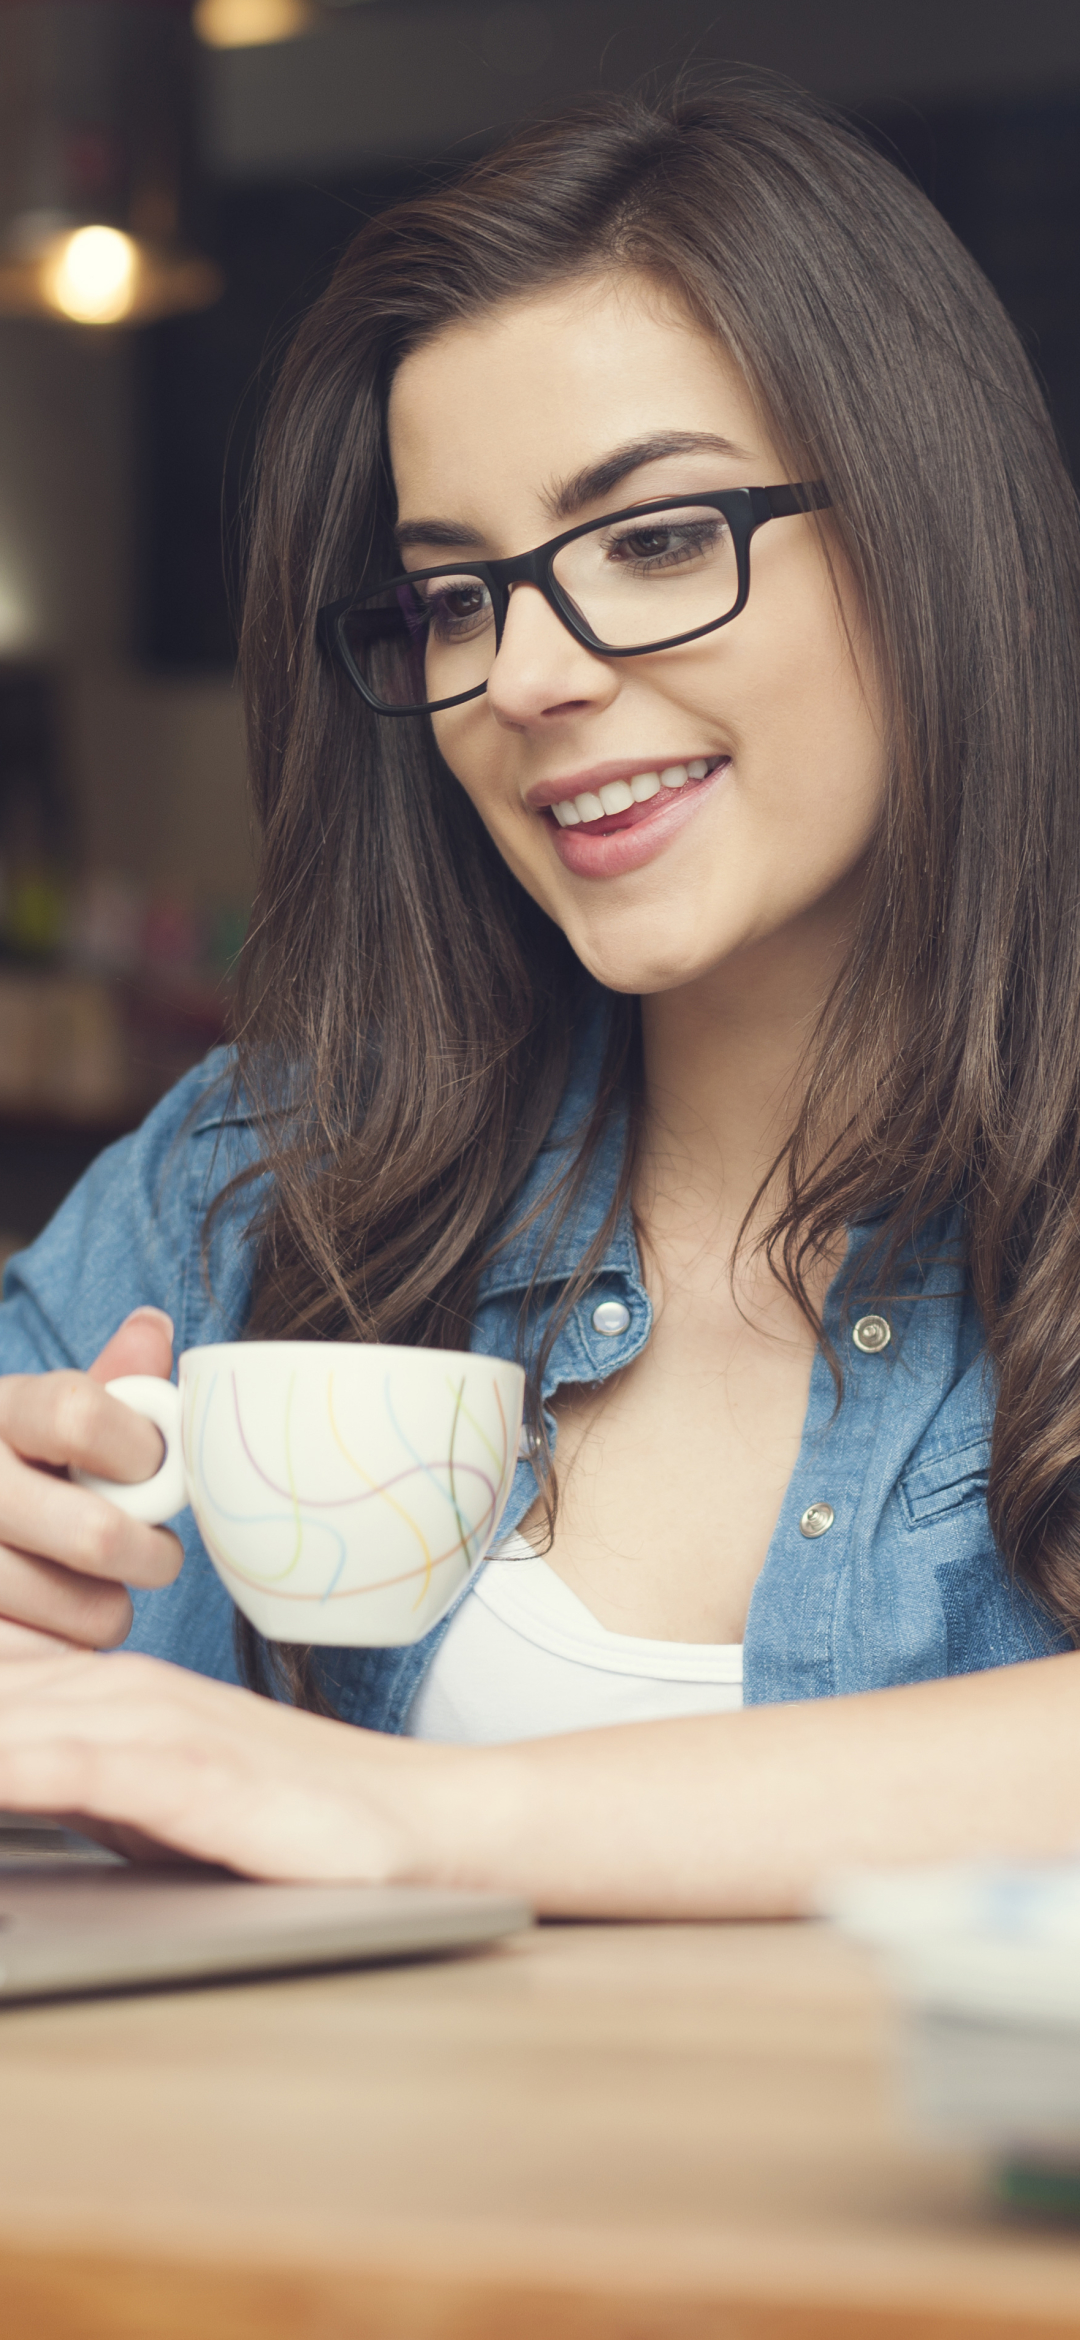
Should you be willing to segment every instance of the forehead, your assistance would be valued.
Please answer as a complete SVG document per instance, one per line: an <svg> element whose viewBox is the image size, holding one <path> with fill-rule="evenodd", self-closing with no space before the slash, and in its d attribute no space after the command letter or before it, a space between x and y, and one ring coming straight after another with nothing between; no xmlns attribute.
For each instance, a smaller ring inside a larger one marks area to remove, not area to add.
<svg viewBox="0 0 1080 2340"><path fill-rule="evenodd" d="M537 491L596 460L606 449L668 430L709 431L730 439L756 458L772 454L767 429L746 380L722 345L675 298L646 278L628 274L563 284L505 304L481 316L449 327L404 359L392 386L388 411L389 450L401 515L444 508L464 495L503 495L529 480Z"/></svg>

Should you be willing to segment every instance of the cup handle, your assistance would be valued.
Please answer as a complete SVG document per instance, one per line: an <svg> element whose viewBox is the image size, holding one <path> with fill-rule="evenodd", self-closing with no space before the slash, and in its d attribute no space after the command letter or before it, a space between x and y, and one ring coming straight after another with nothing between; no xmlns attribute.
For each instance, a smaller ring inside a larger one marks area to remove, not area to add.
<svg viewBox="0 0 1080 2340"><path fill-rule="evenodd" d="M157 1471L145 1481L132 1483L119 1482L73 1468L69 1476L78 1484L107 1498L127 1515L148 1524L162 1524L184 1508L189 1501L181 1444L181 1401L178 1387L163 1379L146 1375L133 1375L114 1379L105 1385L107 1392L156 1425L165 1441L165 1454Z"/></svg>

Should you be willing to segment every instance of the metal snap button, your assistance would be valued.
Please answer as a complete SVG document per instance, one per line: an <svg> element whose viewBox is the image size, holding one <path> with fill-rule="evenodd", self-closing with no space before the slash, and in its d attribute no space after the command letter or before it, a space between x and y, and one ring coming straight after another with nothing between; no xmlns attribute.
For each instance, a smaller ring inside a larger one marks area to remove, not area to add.
<svg viewBox="0 0 1080 2340"><path fill-rule="evenodd" d="M591 1321L594 1330L604 1336L614 1338L622 1335L628 1330L631 1322L631 1313L626 1304L615 1299L608 1299L599 1303L592 1312Z"/></svg>
<svg viewBox="0 0 1080 2340"><path fill-rule="evenodd" d="M861 1352L869 1354L879 1353L887 1347L891 1339L891 1327L887 1319L876 1313L870 1313L858 1319L852 1329L852 1341Z"/></svg>
<svg viewBox="0 0 1080 2340"><path fill-rule="evenodd" d="M826 1501L820 1500L812 1503L804 1510L799 1522L800 1530L804 1537L814 1539L826 1533L833 1523L835 1516L834 1508Z"/></svg>

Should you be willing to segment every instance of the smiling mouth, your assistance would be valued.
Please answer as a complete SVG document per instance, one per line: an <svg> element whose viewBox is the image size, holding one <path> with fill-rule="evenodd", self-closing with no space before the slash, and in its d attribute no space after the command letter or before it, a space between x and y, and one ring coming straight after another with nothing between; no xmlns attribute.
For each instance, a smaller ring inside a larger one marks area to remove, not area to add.
<svg viewBox="0 0 1080 2340"><path fill-rule="evenodd" d="M636 825L659 808L657 800L669 799L673 794L703 783L731 760L727 755L642 771L629 780L613 780L601 786L596 792L587 791L547 807L548 815L561 828L581 828L584 833L599 837Z"/></svg>

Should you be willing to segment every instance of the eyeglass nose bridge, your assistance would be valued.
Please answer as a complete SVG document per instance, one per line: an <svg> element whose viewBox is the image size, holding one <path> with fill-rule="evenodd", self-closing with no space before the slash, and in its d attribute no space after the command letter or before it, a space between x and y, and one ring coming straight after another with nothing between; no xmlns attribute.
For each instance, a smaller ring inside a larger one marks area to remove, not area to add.
<svg viewBox="0 0 1080 2340"><path fill-rule="evenodd" d="M551 574L552 552L543 546L523 554L482 564L482 572L491 597L497 656L504 636L511 591L517 584L528 584L537 589L546 603L574 639L575 629L557 596Z"/></svg>

